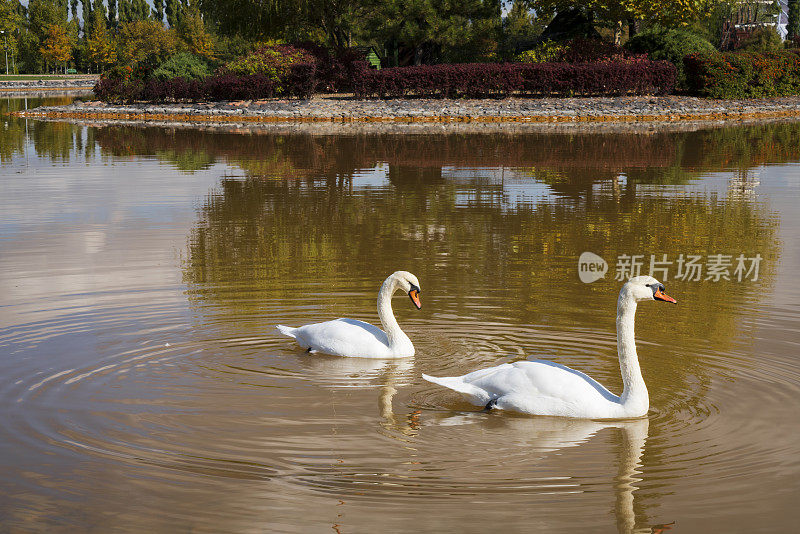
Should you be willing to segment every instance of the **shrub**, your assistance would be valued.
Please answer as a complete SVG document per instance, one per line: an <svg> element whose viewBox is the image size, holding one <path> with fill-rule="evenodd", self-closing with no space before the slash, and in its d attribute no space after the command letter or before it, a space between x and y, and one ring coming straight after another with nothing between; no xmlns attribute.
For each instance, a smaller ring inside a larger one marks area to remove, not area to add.
<svg viewBox="0 0 800 534"><path fill-rule="evenodd" d="M557 61L560 55L565 49L567 45L550 40L546 40L538 44L531 49L525 51L519 54L514 58L516 62L527 63L539 63L551 61Z"/></svg>
<svg viewBox="0 0 800 534"><path fill-rule="evenodd" d="M743 51L764 53L776 51L784 48L783 41L777 31L772 27L760 27L755 29L739 42L737 49Z"/></svg>
<svg viewBox="0 0 800 534"><path fill-rule="evenodd" d="M512 63L498 64L490 63L435 65L392 68L366 72L356 87L356 96L398 97L411 96L442 97L496 97L518 93L532 95L600 95L669 93L674 88L676 69L670 62L637 59L598 62L594 63Z"/></svg>
<svg viewBox="0 0 800 534"><path fill-rule="evenodd" d="M277 94L282 94L293 66L300 64L314 64L317 60L308 51L289 45L277 45L275 46L265 46L246 56L228 63L221 72L240 76L255 75L268 76L274 83Z"/></svg>
<svg viewBox="0 0 800 534"><path fill-rule="evenodd" d="M655 60L666 60L672 62L677 67L677 88L683 90L687 89L683 60L685 56L695 53L708 53L717 51L714 45L704 38L692 32L683 30L655 28L644 31L634 36L625 44L625 48L631 52L648 54L649 58Z"/></svg>
<svg viewBox="0 0 800 534"><path fill-rule="evenodd" d="M689 89L695 94L716 98L751 98L796 95L800 94L800 50L789 50L761 54L750 52L709 53L691 54L684 59Z"/></svg>
<svg viewBox="0 0 800 534"><path fill-rule="evenodd" d="M598 39L590 39L578 38L567 42L565 51L559 56L559 61L573 63L591 62L626 59L631 58L632 54L616 44Z"/></svg>
<svg viewBox="0 0 800 534"><path fill-rule="evenodd" d="M171 56L154 70L152 76L155 78L162 80L180 77L190 80L203 78L210 75L211 71L208 64L204 59L189 52L181 52Z"/></svg>
<svg viewBox="0 0 800 534"><path fill-rule="evenodd" d="M314 91L325 92L345 92L352 91L353 80L361 77L365 71L370 68L363 52L355 48L351 48L333 52L327 48L311 42L296 45L315 57L315 74L317 85Z"/></svg>
<svg viewBox="0 0 800 534"><path fill-rule="evenodd" d="M210 101L231 100L250 100L271 98L279 95L277 85L271 77L263 75L251 75L241 76L230 74L220 74L192 80L181 77L166 79L151 78L144 80L133 77L101 77L94 89L95 95L101 100L111 102L151 101L156 102L186 100L206 100ZM316 84L313 64L304 63L293 66L286 78L282 87L282 92L301 98L310 97Z"/></svg>
<svg viewBox="0 0 800 534"><path fill-rule="evenodd" d="M275 82L271 77L263 75L252 75L240 76L229 74L224 74L206 78L203 82L203 90L206 100L252 100L275 97L276 92Z"/></svg>
<svg viewBox="0 0 800 534"><path fill-rule="evenodd" d="M305 98L311 95L316 90L317 80L315 75L317 60L313 54L303 48L287 45L264 46L243 58L230 62L221 70L220 74L230 74L242 76L254 75L265 76L272 81L275 95L288 94Z"/></svg>
<svg viewBox="0 0 800 534"><path fill-rule="evenodd" d="M636 59L634 54L615 44L597 39L576 38L571 40L558 42L552 41L543 41L533 48L518 55L515 60L519 62L528 63L554 62L577 63L621 60L626 59Z"/></svg>

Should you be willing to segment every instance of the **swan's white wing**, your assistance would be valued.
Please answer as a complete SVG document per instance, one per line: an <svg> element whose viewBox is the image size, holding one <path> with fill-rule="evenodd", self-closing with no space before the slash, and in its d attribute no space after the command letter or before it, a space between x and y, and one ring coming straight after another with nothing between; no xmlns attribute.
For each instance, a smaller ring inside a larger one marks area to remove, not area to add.
<svg viewBox="0 0 800 534"><path fill-rule="evenodd" d="M368 323L352 319L338 319L329 321L307 325L294 329L293 333L299 345L305 349L332 355L341 356L375 358L390 357L387 335L380 329Z"/></svg>
<svg viewBox="0 0 800 534"><path fill-rule="evenodd" d="M605 417L602 411L613 409L619 399L598 383L586 375L562 365L544 360L535 360L512 363L480 370L458 377L437 378L422 376L428 380L465 394L474 405L484 405L493 401L497 408L512 410L530 414L559 415L578 417ZM587 408L591 409L592 413L586 412Z"/></svg>
<svg viewBox="0 0 800 534"><path fill-rule="evenodd" d="M517 361L512 366L522 372L527 379L529 387L535 388L541 395L568 400L572 400L579 397L585 399L596 396L609 401L618 401L618 397L614 395L592 378L581 372L560 364L546 360Z"/></svg>

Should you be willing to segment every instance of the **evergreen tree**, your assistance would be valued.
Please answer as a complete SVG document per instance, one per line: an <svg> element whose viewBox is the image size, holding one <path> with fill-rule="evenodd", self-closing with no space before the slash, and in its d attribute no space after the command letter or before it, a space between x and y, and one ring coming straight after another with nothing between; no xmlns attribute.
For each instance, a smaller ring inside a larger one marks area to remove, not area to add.
<svg viewBox="0 0 800 534"><path fill-rule="evenodd" d="M624 25L633 21L642 20L669 25L683 25L691 23L707 15L711 10L713 6L719 4L721 0L683 0L679 3L672 0L528 0L529 5L536 11L559 11L572 8L577 8L597 16L600 21L613 29L615 42L619 43Z"/></svg>
<svg viewBox="0 0 800 534"><path fill-rule="evenodd" d="M787 26L788 36L791 39L800 38L800 0L788 0L788 22Z"/></svg>
<svg viewBox="0 0 800 534"><path fill-rule="evenodd" d="M154 0L154 18L158 21L162 23L164 22L164 0Z"/></svg>
<svg viewBox="0 0 800 534"><path fill-rule="evenodd" d="M117 11L117 0L107 0L108 4L108 22L109 28L116 28L118 20Z"/></svg>
<svg viewBox="0 0 800 534"><path fill-rule="evenodd" d="M178 20L178 0L164 0L165 4L165 11L167 20L169 27L173 28L177 26Z"/></svg>
<svg viewBox="0 0 800 534"><path fill-rule="evenodd" d="M92 0L80 0L82 9L82 16L84 27L84 34L86 34L87 30L91 23L92 17Z"/></svg>
<svg viewBox="0 0 800 534"><path fill-rule="evenodd" d="M446 60L451 61L482 61L494 59L501 22L500 4L490 0L367 0L369 9L365 12L366 33L375 43L391 42L413 50L413 64L419 64L426 61Z"/></svg>

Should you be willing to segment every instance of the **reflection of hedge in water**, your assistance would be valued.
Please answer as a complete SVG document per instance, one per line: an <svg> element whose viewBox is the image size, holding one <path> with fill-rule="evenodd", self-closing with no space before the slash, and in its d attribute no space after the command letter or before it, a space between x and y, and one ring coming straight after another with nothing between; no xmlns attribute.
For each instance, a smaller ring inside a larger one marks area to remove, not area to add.
<svg viewBox="0 0 800 534"><path fill-rule="evenodd" d="M225 158L253 175L286 177L331 176L350 176L359 169L370 168L380 162L396 165L412 165L423 167L462 166L501 166L518 168L546 181L555 189L571 195L582 195L591 189L591 184L624 173L634 182L651 183L682 183L695 177L699 171L748 168L768 162L775 163L800 160L800 123L774 123L758 126L721 128L685 133L621 134L584 135L535 133L522 135L494 134L490 136L469 135L362 135L347 137L294 135L242 134L163 128L107 127L98 130L97 137L102 147L115 155L160 154L172 161L183 159L203 161L203 166L217 158ZM180 168L191 171L191 166L184 164Z"/></svg>
<svg viewBox="0 0 800 534"><path fill-rule="evenodd" d="M699 331L700 338L723 341L734 334L735 309L720 302L719 295L728 292L738 298L754 298L755 289L770 281L778 251L775 236L777 223L762 205L739 201L717 201L704 197L596 199L577 207L571 202L543 203L504 210L492 194L475 195L476 201L465 206L457 201L461 192L498 193L499 186L465 186L446 182L374 191L353 191L348 183L246 180L223 180L219 194L210 195L191 238L184 277L203 298L227 300L215 288L243 280L256 280L260 288L280 294L287 280L328 281L378 279L395 269L398 257L413 268L422 280L436 280L437 292L451 294L456 304L462 297L461 288L484 288L488 277L492 288L507 288L508 311L524 323L551 323L590 324L598 318L595 306L585 306L588 299L612 310L619 284L613 281L614 260L620 254L669 254L674 261L678 254L761 254L764 259L759 283L712 282L669 282L672 289L692 302L692 322L675 327ZM576 266L578 255L588 249L609 260L611 271L606 281L589 286L577 283Z"/></svg>

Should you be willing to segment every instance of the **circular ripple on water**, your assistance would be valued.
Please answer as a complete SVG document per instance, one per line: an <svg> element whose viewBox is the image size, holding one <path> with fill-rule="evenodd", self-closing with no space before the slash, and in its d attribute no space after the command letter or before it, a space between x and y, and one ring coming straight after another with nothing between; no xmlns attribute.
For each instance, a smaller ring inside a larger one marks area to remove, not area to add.
<svg viewBox="0 0 800 534"><path fill-rule="evenodd" d="M619 423L574 421L481 412L451 392L418 379L420 371L442 376L516 360L530 354L563 362L608 383L617 372L615 337L606 332L436 318L432 321L408 322L407 330L417 345L417 357L399 362L365 361L304 354L288 339L264 325L264 336L230 336L229 330L204 325L204 339L192 339L185 324L177 342L142 342L121 351L107 346L93 363L39 373L30 362L19 367L15 381L4 381L0 399L8 407L11 426L2 432L28 454L88 457L177 473L182 477L271 480L279 484L299 485L315 493L358 496L364 499L412 499L506 494L539 495L584 492L609 484L609 473L598 467L598 455L582 453L585 447L603 446L603 463L629 466L626 476L651 487L684 476L698 484L746 473L770 473L777 468L760 443L743 441L740 433L758 429L745 421L736 429L725 425L716 404L729 401L724 396L709 400L696 385L655 396L650 421ZM711 367L730 368L739 354L701 353L692 356ZM780 378L752 366L735 378L756 384ZM61 319L35 329L69 335L71 326ZM5 346L15 346L15 338L30 340L7 330L0 335ZM124 319L108 312L105 327L123 327ZM669 354L647 362L649 371L663 366ZM668 349L644 343L650 353L660 353ZM648 465L646 452L663 460ZM616 443L642 444L624 448Z"/></svg>

